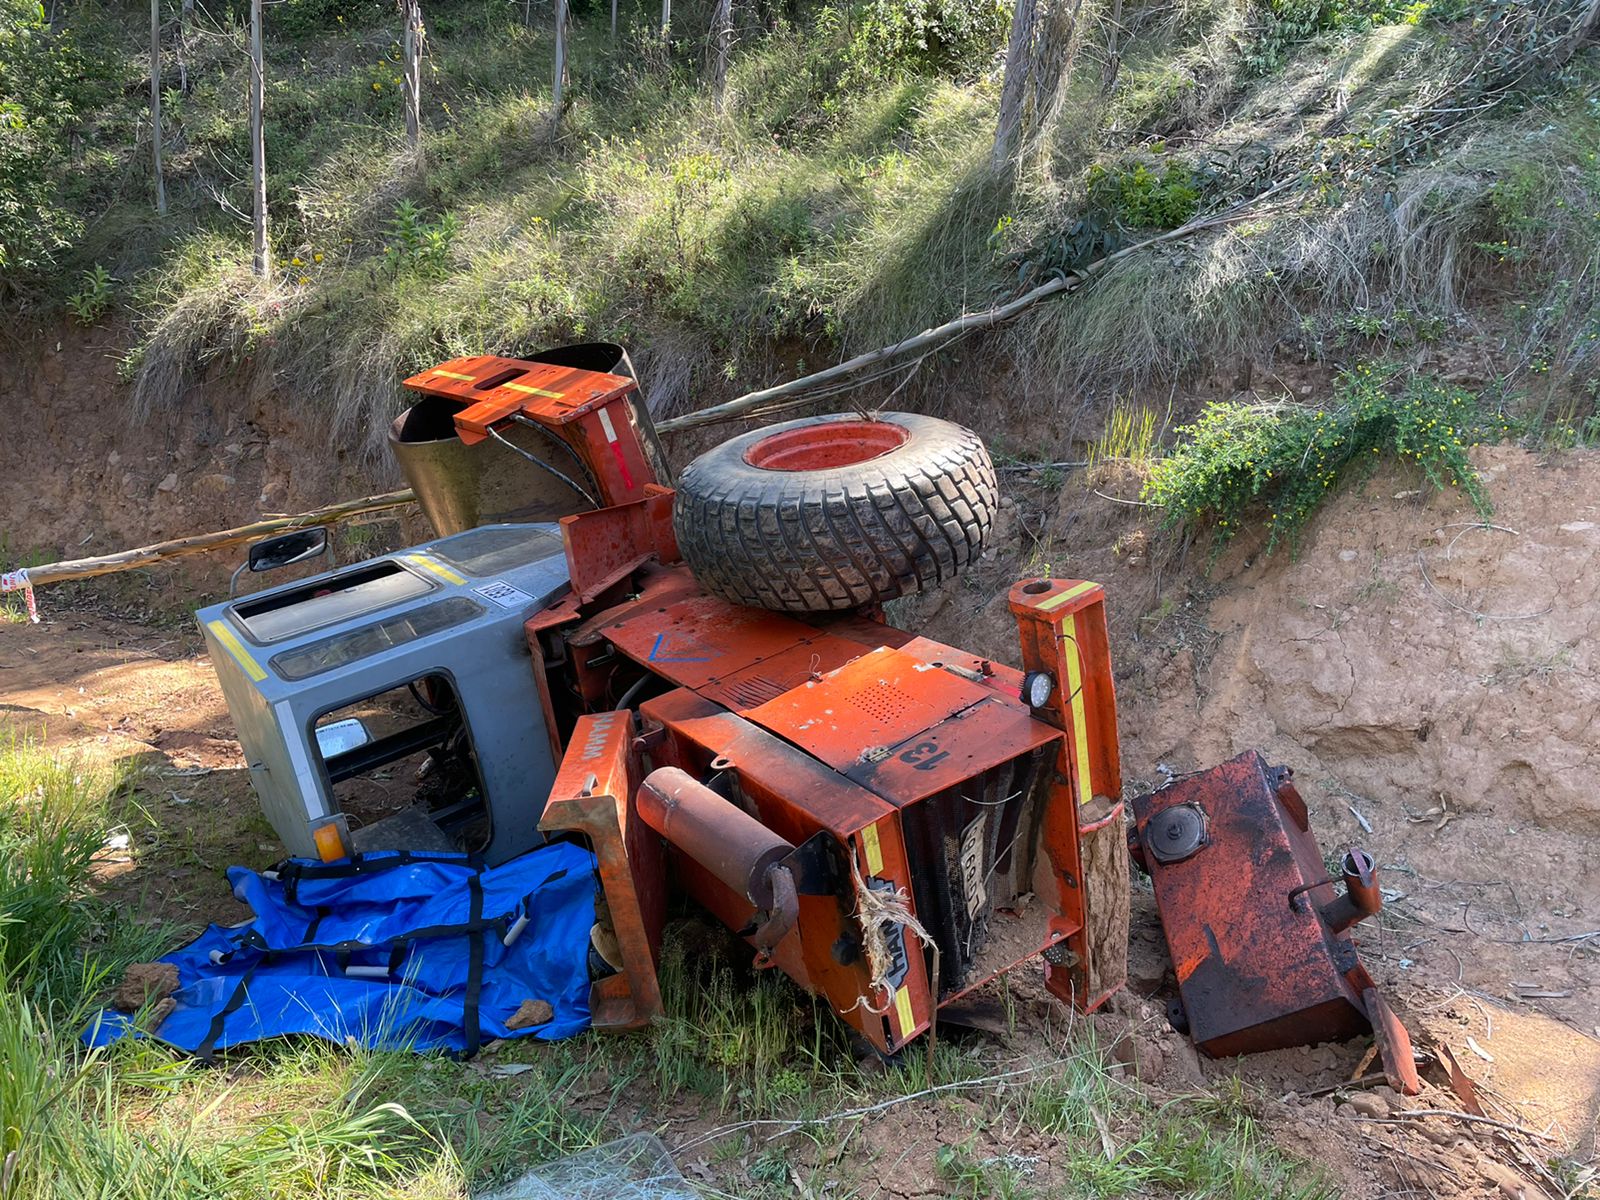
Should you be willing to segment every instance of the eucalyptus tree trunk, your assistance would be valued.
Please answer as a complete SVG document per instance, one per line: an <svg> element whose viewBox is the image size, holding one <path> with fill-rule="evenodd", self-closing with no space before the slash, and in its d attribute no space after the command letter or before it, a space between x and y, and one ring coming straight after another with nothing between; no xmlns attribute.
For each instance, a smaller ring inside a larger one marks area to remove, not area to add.
<svg viewBox="0 0 1600 1200"><path fill-rule="evenodd" d="M1037 0L1016 0L1008 41L995 139L990 164L997 173L1013 165L1019 149L1027 81L1031 63Z"/></svg>
<svg viewBox="0 0 1600 1200"><path fill-rule="evenodd" d="M661 34L664 41L667 37L670 29L671 13L671 0L662 0Z"/></svg>
<svg viewBox="0 0 1600 1200"><path fill-rule="evenodd" d="M1058 110L1064 81L1068 78L1075 51L1082 0L1017 0L1008 42L1002 91L991 163L997 173L1010 170L1034 147Z"/></svg>
<svg viewBox="0 0 1600 1200"><path fill-rule="evenodd" d="M193 22L195 0L182 0L177 43L177 52L180 80L180 94L187 97L191 91L191 82L188 69L189 32Z"/></svg>
<svg viewBox="0 0 1600 1200"><path fill-rule="evenodd" d="M1107 56L1103 81L1103 89L1107 94L1112 90L1120 69L1121 22L1123 5L1121 0L1113 0L1108 26Z"/></svg>
<svg viewBox="0 0 1600 1200"><path fill-rule="evenodd" d="M421 134L420 111L421 60L424 32L419 0L401 0L404 20L403 62L403 97L408 144L414 153L419 152Z"/></svg>
<svg viewBox="0 0 1600 1200"><path fill-rule="evenodd" d="M251 0L250 15L250 36L249 133L251 148L251 170L253 197L253 271L259 277L269 276L272 269L271 250L268 235L268 224L263 116L264 88L264 62L262 28L262 0Z"/></svg>
<svg viewBox="0 0 1600 1200"><path fill-rule="evenodd" d="M567 52L567 41L569 14L568 0L554 0L555 28L555 57L553 83L552 139L559 129L568 79Z"/></svg>
<svg viewBox="0 0 1600 1200"><path fill-rule="evenodd" d="M1035 142L1045 131L1059 109L1063 91L1062 84L1069 76L1076 53L1078 22L1083 0L1045 0L1045 10L1038 15L1029 76L1029 96L1022 141L1024 149Z"/></svg>
<svg viewBox="0 0 1600 1200"><path fill-rule="evenodd" d="M733 37L732 14L732 0L717 0L712 22L712 31L714 43L713 80L713 94L716 107L720 111L722 107Z"/></svg>
<svg viewBox="0 0 1600 1200"><path fill-rule="evenodd" d="M167 211L167 201L164 182L162 157L163 139L160 80L161 76L161 52L159 0L150 0L150 96L153 156L153 172L156 212L164 216Z"/></svg>
<svg viewBox="0 0 1600 1200"><path fill-rule="evenodd" d="M619 0L611 0L610 17L611 15L610 29L612 41L615 42L618 32L618 16Z"/></svg>

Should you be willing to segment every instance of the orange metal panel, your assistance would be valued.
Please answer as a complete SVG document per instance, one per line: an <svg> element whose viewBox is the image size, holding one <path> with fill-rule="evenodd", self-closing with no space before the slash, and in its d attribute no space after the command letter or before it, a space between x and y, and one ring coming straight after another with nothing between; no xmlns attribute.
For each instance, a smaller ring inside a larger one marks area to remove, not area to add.
<svg viewBox="0 0 1600 1200"><path fill-rule="evenodd" d="M678 690L645 702L640 711L646 722L666 725L678 743L686 742L708 749L694 761L671 761L694 774L709 774L711 761L720 754L728 769L736 771L741 782L772 802L761 806L761 816L777 834L797 845L824 828L842 836L889 816L894 809L880 797L854 783L806 753L782 741L756 725L687 690ZM652 753L655 766L667 761Z"/></svg>
<svg viewBox="0 0 1600 1200"><path fill-rule="evenodd" d="M405 386L422 394L455 400L464 407L453 416L457 435L466 446L483 441L493 427L519 416L540 425L565 442L585 465L599 487L601 503L614 505L641 498L647 485L659 483L645 453L634 402L636 383L627 377L494 356L470 356L438 365L405 381Z"/></svg>
<svg viewBox="0 0 1600 1200"><path fill-rule="evenodd" d="M1002 663L995 662L961 649L919 636L906 641L899 647L904 653L933 666L963 674L1002 695L1022 703L1019 694L1023 676L1021 671Z"/></svg>
<svg viewBox="0 0 1600 1200"><path fill-rule="evenodd" d="M892 889L910 892L910 874L895 812L886 802L764 730L685 688L647 701L640 709L647 726L662 725L669 736L650 756L654 766L670 763L708 780L730 771L762 824L797 846L822 833L853 847L862 877L883 879ZM803 986L827 998L839 1015L885 1052L924 1029L932 1006L925 963L912 935L903 933L907 967L892 996L873 996L865 960L840 956L840 947L860 942L860 929L851 904L836 896L801 895L798 927L773 950L776 964ZM669 851L682 887L732 928L743 928L755 913L751 905L686 857Z"/></svg>
<svg viewBox="0 0 1600 1200"><path fill-rule="evenodd" d="M1133 801L1138 830L1194 1042L1206 1053L1218 1057L1346 1038L1368 1030L1368 1015L1362 992L1370 985L1348 930L1333 931L1317 911L1336 900L1322 854L1306 823L1304 807L1284 768L1269 768L1256 750ZM1173 862L1154 857L1146 832L1162 815L1182 808L1201 814L1204 833L1199 849Z"/></svg>
<svg viewBox="0 0 1600 1200"><path fill-rule="evenodd" d="M611 400L635 390L636 383L630 378L557 365L536 363L490 355L456 358L404 380L404 386L419 393L456 399L468 406L456 419L463 440L471 445L487 436L487 427L520 412L544 424L556 425L573 421Z"/></svg>
<svg viewBox="0 0 1600 1200"><path fill-rule="evenodd" d="M891 748L989 696L989 692L978 684L920 662L899 650L879 648L824 676L748 712L748 718L805 749L840 772L884 757Z"/></svg>
<svg viewBox="0 0 1600 1200"><path fill-rule="evenodd" d="M1042 841L1066 886L1062 890L1062 928L1072 925L1065 955L1047 956L1046 985L1053 993L1082 1009L1092 1010L1122 985L1121 970L1090 963L1093 914L1088 909L1083 878L1082 837L1113 820L1121 821L1121 778L1114 689L1106 625L1104 588L1090 581L1039 579L1021 581L1010 590L1009 605L1017 620L1024 670L1048 672L1055 682L1049 700L1035 715L1063 731Z"/></svg>
<svg viewBox="0 0 1600 1200"><path fill-rule="evenodd" d="M1031 718L1027 712L991 696L920 732L878 756L851 764L842 773L900 807L957 786L983 772L1060 739L1059 732Z"/></svg>
<svg viewBox="0 0 1600 1200"><path fill-rule="evenodd" d="M541 831L574 831L586 836L596 856L605 904L600 919L614 932L622 960L622 971L597 982L591 990L591 1011L594 1027L604 1029L633 1029L647 1024L662 1012L656 969L665 910L665 879L659 841L638 817L633 798L638 771L632 753L633 733L632 714L619 711L580 715L539 824Z"/></svg>
<svg viewBox="0 0 1600 1200"><path fill-rule="evenodd" d="M872 995L870 987L862 987L862 1004L855 1010L861 1019L857 1027L882 1050L894 1051L930 1027L936 1003L922 942L909 927L902 927L897 936L904 949L904 975L897 979L891 974L888 994ZM849 839L862 878L870 885L879 880L903 898L911 896L910 866L898 814L862 829ZM864 985L868 978L863 970L862 977Z"/></svg>
<svg viewBox="0 0 1600 1200"><path fill-rule="evenodd" d="M680 560L672 524L672 490L655 485L646 486L644 499L564 517L560 521L570 584L581 603L590 603L651 559L667 565Z"/></svg>
<svg viewBox="0 0 1600 1200"><path fill-rule="evenodd" d="M733 605L697 591L686 598L655 606L634 606L622 618L601 626L604 637L635 662L681 686L699 687L731 675L758 662L822 637L817 631L783 614Z"/></svg>
<svg viewBox="0 0 1600 1200"><path fill-rule="evenodd" d="M1056 682L1050 700L1037 715L1068 733L1075 798L1080 808L1088 807L1094 795L1120 800L1122 788L1114 686L1111 669L1103 587L1096 583L1074 580L1034 580L1017 583L1010 592L1010 607L1018 621L1025 671L1047 670Z"/></svg>
<svg viewBox="0 0 1600 1200"><path fill-rule="evenodd" d="M702 695L732 710L742 712L755 708L863 655L869 649L861 643L823 633L814 635L810 640L787 650L761 659L736 671L713 678L695 689Z"/></svg>

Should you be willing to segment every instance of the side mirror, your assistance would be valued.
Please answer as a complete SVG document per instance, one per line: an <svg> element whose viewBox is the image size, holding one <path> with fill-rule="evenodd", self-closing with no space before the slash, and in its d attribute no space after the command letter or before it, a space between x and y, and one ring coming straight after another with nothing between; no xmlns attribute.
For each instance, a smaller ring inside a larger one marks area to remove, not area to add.
<svg viewBox="0 0 1600 1200"><path fill-rule="evenodd" d="M325 761L367 745L371 740L371 735L359 718L346 718L315 728L315 738L318 749Z"/></svg>
<svg viewBox="0 0 1600 1200"><path fill-rule="evenodd" d="M235 570L230 580L229 596L236 596L239 576L247 570L252 573L266 572L316 557L326 552L328 545L328 535L326 526L315 526L286 532L257 541L250 546L246 561Z"/></svg>
<svg viewBox="0 0 1600 1200"><path fill-rule="evenodd" d="M315 526L310 528L294 530L267 538L250 545L246 567L253 573L273 570L318 556L326 551L329 542L326 526Z"/></svg>

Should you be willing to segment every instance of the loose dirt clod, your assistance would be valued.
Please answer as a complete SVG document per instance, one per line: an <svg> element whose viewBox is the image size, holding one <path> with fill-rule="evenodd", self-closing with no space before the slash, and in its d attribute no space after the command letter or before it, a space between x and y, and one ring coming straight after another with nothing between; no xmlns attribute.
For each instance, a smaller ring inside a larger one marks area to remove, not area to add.
<svg viewBox="0 0 1600 1200"><path fill-rule="evenodd" d="M163 999L179 989L178 969L172 963L134 963L128 967L121 983L111 999L115 1008L127 1012L136 1012L152 999Z"/></svg>
<svg viewBox="0 0 1600 1200"><path fill-rule="evenodd" d="M524 1001L506 1023L507 1029L513 1031L540 1026L547 1023L553 1018L554 1012L553 1007L546 1000L530 999Z"/></svg>

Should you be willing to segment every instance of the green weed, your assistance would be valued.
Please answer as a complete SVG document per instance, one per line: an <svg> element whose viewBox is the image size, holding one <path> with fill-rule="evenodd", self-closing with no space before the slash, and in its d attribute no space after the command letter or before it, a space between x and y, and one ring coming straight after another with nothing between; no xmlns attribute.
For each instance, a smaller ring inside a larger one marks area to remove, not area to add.
<svg viewBox="0 0 1600 1200"><path fill-rule="evenodd" d="M83 274L79 290L67 296L67 306L81 324L90 325L99 320L110 307L113 297L115 281L107 270L98 262Z"/></svg>
<svg viewBox="0 0 1600 1200"><path fill-rule="evenodd" d="M1236 535L1255 506L1265 508L1269 551L1285 540L1291 542L1317 508L1352 470L1368 470L1387 455L1415 464L1434 488L1457 487L1482 516L1490 513L1489 501L1467 456L1468 447L1498 435L1499 429L1483 416L1472 394L1421 376L1401 377L1398 368L1361 366L1340 375L1333 404L1325 409L1282 403L1273 405L1209 404L1194 424L1177 430L1182 442L1152 470L1143 492L1145 500L1164 507L1166 525L1211 525L1218 547Z"/></svg>
<svg viewBox="0 0 1600 1200"><path fill-rule="evenodd" d="M1102 432L1090 446L1086 457L1091 466L1109 462L1121 462L1140 469L1147 467L1158 454L1160 430L1165 421L1153 409L1120 400L1113 401Z"/></svg>
<svg viewBox="0 0 1600 1200"><path fill-rule="evenodd" d="M460 220L449 211L436 220L429 221L421 209L409 199L403 199L397 206L387 228L388 240L384 247L391 269L398 271L411 270L427 276L440 277L449 269L452 247L461 230Z"/></svg>

